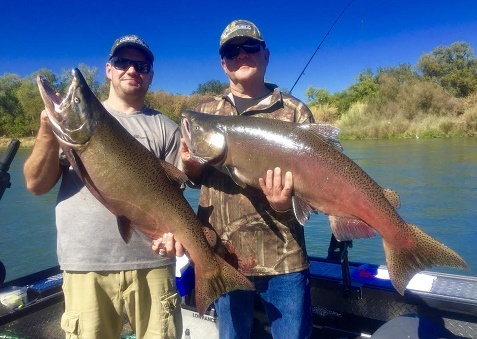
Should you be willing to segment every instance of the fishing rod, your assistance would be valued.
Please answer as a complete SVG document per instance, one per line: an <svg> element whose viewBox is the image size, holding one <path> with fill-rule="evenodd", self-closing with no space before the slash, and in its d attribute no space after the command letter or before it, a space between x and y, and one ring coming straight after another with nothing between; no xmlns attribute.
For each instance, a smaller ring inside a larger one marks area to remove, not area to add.
<svg viewBox="0 0 477 339"><path fill-rule="evenodd" d="M304 73L306 69L326 39L329 34L346 10L351 4L354 0L351 0L342 11L331 26L325 35L312 55L300 74L289 92L291 94L295 86L298 82Z"/></svg>
<svg viewBox="0 0 477 339"><path fill-rule="evenodd" d="M10 143L4 155L0 160L0 199L1 199L6 189L7 188L11 187L10 179L10 175L8 171L15 155L19 147L20 143L19 139L14 138Z"/></svg>

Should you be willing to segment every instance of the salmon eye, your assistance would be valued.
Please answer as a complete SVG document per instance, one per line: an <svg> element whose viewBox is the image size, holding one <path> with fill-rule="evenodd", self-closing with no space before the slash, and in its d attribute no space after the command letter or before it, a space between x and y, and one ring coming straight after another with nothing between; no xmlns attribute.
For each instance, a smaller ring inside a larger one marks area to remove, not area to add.
<svg viewBox="0 0 477 339"><path fill-rule="evenodd" d="M76 98L75 96L74 101L77 105L80 101L81 100L77 97Z"/></svg>

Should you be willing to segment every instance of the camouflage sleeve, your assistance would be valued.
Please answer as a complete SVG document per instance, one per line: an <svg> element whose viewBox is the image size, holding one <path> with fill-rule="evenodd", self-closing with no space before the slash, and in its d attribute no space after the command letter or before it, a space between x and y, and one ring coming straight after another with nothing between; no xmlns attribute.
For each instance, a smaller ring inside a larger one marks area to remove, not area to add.
<svg viewBox="0 0 477 339"><path fill-rule="evenodd" d="M193 110L204 113L209 113L211 114L215 112L219 103L220 99L217 97L211 97L199 103L193 108Z"/></svg>
<svg viewBox="0 0 477 339"><path fill-rule="evenodd" d="M295 122L300 123L311 123L315 122L313 115L311 111L307 106L307 105L298 99L288 94L283 94L283 101L284 105L288 106L294 109L295 113Z"/></svg>
<svg viewBox="0 0 477 339"><path fill-rule="evenodd" d="M297 107L297 122L300 123L314 123L315 121L314 117L311 111L305 104L300 101L298 102L300 103Z"/></svg>

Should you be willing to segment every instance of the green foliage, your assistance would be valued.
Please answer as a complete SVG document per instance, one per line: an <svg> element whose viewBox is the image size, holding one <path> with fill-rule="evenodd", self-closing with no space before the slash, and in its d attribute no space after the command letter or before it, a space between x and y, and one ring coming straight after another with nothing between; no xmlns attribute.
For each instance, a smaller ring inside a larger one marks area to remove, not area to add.
<svg viewBox="0 0 477 339"><path fill-rule="evenodd" d="M197 88L193 93L193 94L202 95L219 95L223 93L225 89L229 87L229 83L221 83L220 81L216 80L210 80L203 84L199 84Z"/></svg>
<svg viewBox="0 0 477 339"><path fill-rule="evenodd" d="M82 63L78 67L90 88L95 95L98 96L100 87L100 83L96 80L98 68L96 67L90 68L90 67ZM66 93L71 82L72 76L71 69L64 69L63 67L58 86L58 91L63 94Z"/></svg>
<svg viewBox="0 0 477 339"><path fill-rule="evenodd" d="M341 137L346 139L367 138L425 137L471 136L477 134L477 99L467 100L466 98L477 98L477 70L476 59L470 46L465 43L455 43L448 47L439 47L429 54L422 55L415 70L411 65L403 64L394 67L378 68L374 76L370 70L363 71L351 86L342 92L331 94L324 90L317 90L310 86L306 93L310 107L315 116L323 119L332 116L328 114L334 106L338 110L338 118L333 122L341 127Z"/></svg>
<svg viewBox="0 0 477 339"><path fill-rule="evenodd" d="M369 68L358 75L352 85L341 92L331 93L326 89L309 86L305 93L308 104L316 120L332 123L341 127L341 137L345 139L372 138L477 136L477 59L468 43L457 42L447 47L440 46L428 54L423 54L415 68L408 64L401 64L395 67L380 67L374 73ZM44 109L36 84L36 76L40 74L48 79L53 88L64 95L71 80L70 70L63 70L59 77L48 69L43 68L22 79L16 74L5 74L0 77L0 136L12 137L33 136L38 128L40 111ZM162 91L148 92L145 104L162 112L178 123L183 110L193 108L207 97L221 94L229 86L214 79L199 85L193 95L172 94ZM81 64L79 68L96 96L102 101L108 97L110 82L105 78L101 84L97 80L97 69Z"/></svg>
<svg viewBox="0 0 477 339"><path fill-rule="evenodd" d="M448 46L439 46L430 53L422 55L417 64L417 68L422 72L423 76L436 82L449 91L458 97L465 97L477 91L477 58L474 54L473 50L469 44L464 42L456 42Z"/></svg>
<svg viewBox="0 0 477 339"><path fill-rule="evenodd" d="M372 74L371 70L366 70L359 74L355 82L347 89L341 92L330 95L328 91L324 89L316 89L311 86L306 90L305 94L309 102L309 107L318 107L324 105L331 105L336 107L337 109L338 116L340 116L350 108L354 103L363 102L367 102L378 96L379 90L379 86Z"/></svg>
<svg viewBox="0 0 477 339"><path fill-rule="evenodd" d="M12 74L6 74L2 77L0 77L0 135L11 135L12 130L12 126L15 122L16 117L21 116L22 112L16 93L18 89L21 85L21 80L19 76Z"/></svg>
<svg viewBox="0 0 477 339"><path fill-rule="evenodd" d="M23 81L21 85L17 91L17 97L23 113L20 120L22 124L18 132L23 131L22 135L26 134L29 135L34 135L39 125L39 115L44 105L40 95L37 87L36 82L28 81ZM19 127L17 125L17 130Z"/></svg>
<svg viewBox="0 0 477 339"><path fill-rule="evenodd" d="M305 92L305 95L309 104L309 106L317 106L330 104L332 100L332 97L327 89L315 89L314 87L310 85Z"/></svg>

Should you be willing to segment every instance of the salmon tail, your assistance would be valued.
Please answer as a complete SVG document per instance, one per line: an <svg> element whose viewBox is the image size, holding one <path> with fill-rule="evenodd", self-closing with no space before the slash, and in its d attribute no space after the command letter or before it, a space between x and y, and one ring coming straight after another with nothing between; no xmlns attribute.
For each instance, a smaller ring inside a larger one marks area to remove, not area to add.
<svg viewBox="0 0 477 339"><path fill-rule="evenodd" d="M411 249L403 250L396 249L391 246L383 239L383 243L389 275L393 285L400 294L403 295L407 285L415 274L423 270L429 269L435 266L445 266L466 269L470 269L467 264L457 253L421 230L416 226L411 224L407 224L411 231L414 235L417 242L416 247Z"/></svg>
<svg viewBox="0 0 477 339"><path fill-rule="evenodd" d="M215 254L214 257L220 269L213 273L207 272L203 272L200 266L195 266L196 270L195 281L195 294L196 306L200 315L202 316L210 305L211 304L222 295L237 289L246 290L253 290L255 289L253 285L248 279L219 256Z"/></svg>

